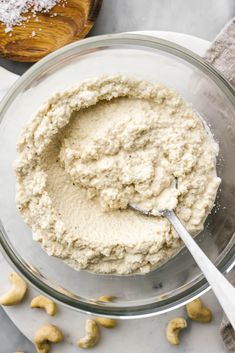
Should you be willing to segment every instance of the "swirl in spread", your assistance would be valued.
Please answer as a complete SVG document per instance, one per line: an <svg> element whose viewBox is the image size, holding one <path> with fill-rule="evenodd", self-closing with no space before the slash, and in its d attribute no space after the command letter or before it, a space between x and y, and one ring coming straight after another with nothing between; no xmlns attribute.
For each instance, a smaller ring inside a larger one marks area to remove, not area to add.
<svg viewBox="0 0 235 353"><path fill-rule="evenodd" d="M215 164L218 147L199 115L174 91L162 85L120 75L102 77L81 82L78 86L56 94L45 104L23 131L18 145L19 157L16 163L17 189L17 205L27 224L31 227L34 239L40 242L48 254L61 258L75 269L85 269L93 272L122 274L145 273L155 268L175 253L180 246L180 240L166 219L161 217L147 218L128 209L128 203L137 203L148 209L174 208L177 214L191 233L195 234L203 229L203 224L213 205L220 180L217 176Z"/></svg>

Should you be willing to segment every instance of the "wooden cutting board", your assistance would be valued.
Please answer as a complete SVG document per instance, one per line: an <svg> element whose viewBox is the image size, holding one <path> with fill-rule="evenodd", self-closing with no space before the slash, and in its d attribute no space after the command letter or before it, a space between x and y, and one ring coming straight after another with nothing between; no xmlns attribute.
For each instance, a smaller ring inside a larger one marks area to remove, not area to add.
<svg viewBox="0 0 235 353"><path fill-rule="evenodd" d="M85 37L92 27L100 9L103 0L64 0L47 13L38 13L36 20L31 13L23 14L26 16L31 16L28 21L24 21L21 26L14 26L12 32L6 33L4 24L0 22L0 56L16 61L27 62L36 62L44 56L65 45Z"/></svg>

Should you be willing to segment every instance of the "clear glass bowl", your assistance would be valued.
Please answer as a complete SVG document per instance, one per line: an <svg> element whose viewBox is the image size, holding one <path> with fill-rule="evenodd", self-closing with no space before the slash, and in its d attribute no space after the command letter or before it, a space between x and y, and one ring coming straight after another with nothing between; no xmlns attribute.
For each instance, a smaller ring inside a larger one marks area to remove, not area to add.
<svg viewBox="0 0 235 353"><path fill-rule="evenodd" d="M0 134L0 207L1 226L0 243L3 252L14 268L39 290L71 308L95 314L120 317L139 317L162 313L184 304L208 289L208 284L187 250L183 247L176 256L151 273L144 275L123 276L97 275L83 271L77 272L58 259L48 256L37 243L32 240L31 232L24 223L15 206L15 177L12 165L16 157L16 142L22 126L31 118L45 100L55 91L65 89L84 79L106 74L119 73L136 76L154 82L161 82L177 90L206 120L220 146L220 155L218 159L218 174L223 178L216 202L216 206L206 221L205 230L195 238L210 259L215 263L222 272L227 272L234 265L235 245L235 177L235 97L233 89L223 77L199 57L187 50L170 42L141 35L126 34L95 37L71 44L53 53L36 64L17 81L1 103L0 112L1 119ZM97 302L93 300L102 295L114 295L116 300L112 303Z"/></svg>

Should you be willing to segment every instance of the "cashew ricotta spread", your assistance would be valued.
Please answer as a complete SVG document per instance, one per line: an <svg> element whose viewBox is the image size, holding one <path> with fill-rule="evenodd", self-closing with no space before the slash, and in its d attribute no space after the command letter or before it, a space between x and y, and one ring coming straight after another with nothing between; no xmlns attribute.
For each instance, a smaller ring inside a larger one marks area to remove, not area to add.
<svg viewBox="0 0 235 353"><path fill-rule="evenodd" d="M194 235L203 229L203 224L213 205L220 180L217 176L215 164L218 147L199 115L174 91L162 85L124 76L118 75L90 79L68 90L54 94L38 112L32 121L23 129L18 146L19 157L16 163L16 203L25 221L32 229L33 239L41 243L47 253L60 258L77 270L83 269L99 273L113 273L120 274L145 273L155 268L175 253L181 244L178 236L164 217L146 217L127 208L129 203L139 204L148 209L174 209L189 231Z"/></svg>

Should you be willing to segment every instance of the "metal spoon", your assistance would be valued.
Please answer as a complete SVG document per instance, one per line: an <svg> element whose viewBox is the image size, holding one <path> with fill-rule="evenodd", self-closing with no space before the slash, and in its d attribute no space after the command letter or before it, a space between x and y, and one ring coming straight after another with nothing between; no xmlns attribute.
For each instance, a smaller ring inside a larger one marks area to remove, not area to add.
<svg viewBox="0 0 235 353"><path fill-rule="evenodd" d="M221 273L214 265L205 254L197 244L180 221L174 212L169 210L164 210L156 212L144 210L139 205L130 204L129 207L134 210L148 216L154 216L161 215L167 218L181 238L190 252L198 266L200 268L215 294L224 311L228 318L234 330L235 330L235 289L232 285Z"/></svg>

